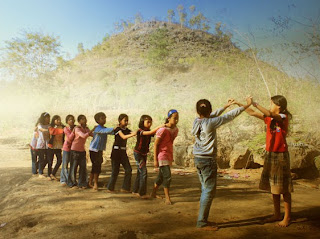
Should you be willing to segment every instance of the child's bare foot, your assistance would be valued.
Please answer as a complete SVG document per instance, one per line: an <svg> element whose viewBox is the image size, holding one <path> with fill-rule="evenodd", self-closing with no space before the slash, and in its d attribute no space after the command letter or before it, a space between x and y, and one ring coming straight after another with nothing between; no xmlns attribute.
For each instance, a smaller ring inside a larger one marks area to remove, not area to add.
<svg viewBox="0 0 320 239"><path fill-rule="evenodd" d="M284 219L280 222L278 224L279 227L288 227L290 224L290 220L291 222L290 218L288 219Z"/></svg>
<svg viewBox="0 0 320 239"><path fill-rule="evenodd" d="M213 226L209 225L207 226L198 228L198 229L206 231L217 231L219 228L217 226Z"/></svg>
<svg viewBox="0 0 320 239"><path fill-rule="evenodd" d="M129 190L121 189L120 192L126 193L130 193L130 191Z"/></svg>
<svg viewBox="0 0 320 239"><path fill-rule="evenodd" d="M105 192L110 193L115 193L115 191L113 190L106 189L108 190Z"/></svg>
<svg viewBox="0 0 320 239"><path fill-rule="evenodd" d="M48 182L49 181L54 180L50 177L51 176L47 177Z"/></svg>
<svg viewBox="0 0 320 239"><path fill-rule="evenodd" d="M62 184L61 182L61 186L65 187L66 185L67 187L67 184L63 182Z"/></svg>
<svg viewBox="0 0 320 239"><path fill-rule="evenodd" d="M93 188L93 190L98 190L98 186L96 185L94 185Z"/></svg>
<svg viewBox="0 0 320 239"><path fill-rule="evenodd" d="M85 186L83 186L78 188L82 189L87 189L87 187Z"/></svg>
<svg viewBox="0 0 320 239"><path fill-rule="evenodd" d="M138 194L141 199L149 199L151 197L149 195L145 195L141 196Z"/></svg>
<svg viewBox="0 0 320 239"><path fill-rule="evenodd" d="M139 193L136 193L132 192L132 194L136 197L140 197Z"/></svg>
<svg viewBox="0 0 320 239"><path fill-rule="evenodd" d="M46 178L46 176L42 174L39 174L39 178Z"/></svg>
<svg viewBox="0 0 320 239"><path fill-rule="evenodd" d="M168 205L172 205L172 203L170 199L165 199L165 204Z"/></svg>
<svg viewBox="0 0 320 239"><path fill-rule="evenodd" d="M52 174L50 174L50 178L53 180L57 180L55 181L59 180Z"/></svg>
<svg viewBox="0 0 320 239"><path fill-rule="evenodd" d="M93 188L92 182L89 182L88 185L90 188Z"/></svg>
<svg viewBox="0 0 320 239"><path fill-rule="evenodd" d="M263 221L265 223L270 223L278 221L281 221L281 216L279 215L273 215L272 217L268 218Z"/></svg>

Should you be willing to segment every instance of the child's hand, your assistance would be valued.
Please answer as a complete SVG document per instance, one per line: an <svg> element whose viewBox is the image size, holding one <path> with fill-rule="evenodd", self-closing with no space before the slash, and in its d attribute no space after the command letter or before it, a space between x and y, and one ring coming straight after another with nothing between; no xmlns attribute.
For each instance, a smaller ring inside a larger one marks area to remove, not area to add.
<svg viewBox="0 0 320 239"><path fill-rule="evenodd" d="M231 105L236 103L236 102L233 98L229 98L227 103L227 107L231 106Z"/></svg>
<svg viewBox="0 0 320 239"><path fill-rule="evenodd" d="M135 131L131 134L134 136L136 136L138 131Z"/></svg>
<svg viewBox="0 0 320 239"><path fill-rule="evenodd" d="M250 96L249 95L246 99L248 105L251 105L253 101L253 98Z"/></svg>

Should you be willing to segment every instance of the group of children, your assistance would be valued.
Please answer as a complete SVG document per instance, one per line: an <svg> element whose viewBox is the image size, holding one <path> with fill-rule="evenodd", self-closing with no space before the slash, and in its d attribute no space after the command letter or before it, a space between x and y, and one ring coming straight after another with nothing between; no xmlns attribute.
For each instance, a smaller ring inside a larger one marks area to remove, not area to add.
<svg viewBox="0 0 320 239"><path fill-rule="evenodd" d="M57 115L53 116L50 123L50 114L46 112L42 113L37 121L32 140L30 144L31 148L32 162L32 171L33 175L39 174L39 178L47 178L50 180L57 180L56 173L62 163L62 167L60 177L60 182L62 186L85 188L90 187L97 191L98 187L98 179L101 172L101 166L103 162L103 151L106 150L107 139L107 135L114 135L115 139L112 147L111 158L112 171L111 176L107 185L107 191L111 193L114 191L121 163L125 172L124 180L120 191L129 193L131 188L132 169L127 154L127 139L136 136L137 142L134 151L134 155L137 166L137 174L132 193L142 198L147 198L147 168L146 164L151 138L156 134L155 147L155 164L159 164L159 174L154 186L151 196L156 197L157 190L162 183L165 189L166 203L171 204L169 193L169 189L171 178L170 168L173 160L173 142L178 133L177 122L178 124L179 115L177 110L172 109L168 113L165 124L159 126L151 131L152 121L151 115L142 115L139 122L138 131L132 131L127 128L129 119L128 115L124 114L120 114L118 118L118 125L114 128L108 128L104 126L106 122L106 115L102 112L95 114L94 118L97 124L91 131L87 126L87 118L83 115L79 115L77 119L79 125L75 125L75 117L71 115L66 116L66 127L61 122L61 117ZM89 149L90 158L93 166L88 180L87 173L86 151L85 146L86 141L89 136L93 137ZM43 169L48 165L47 176L43 175ZM53 159L56 154L56 164L52 170ZM76 178L78 172L78 181Z"/></svg>
<svg viewBox="0 0 320 239"><path fill-rule="evenodd" d="M173 143L178 133L177 124L180 116L176 110L169 110L165 124L151 130L152 118L148 115L142 115L139 122L139 130L133 132L127 128L129 117L125 114L121 114L118 119L119 125L115 128L105 128L106 115L101 112L93 116L98 125L91 130L86 127L87 120L84 115L78 115L78 123L76 127L74 116L70 115L66 117L66 128L61 123L61 119L58 115L53 116L50 125L50 114L42 113L36 125L33 139L31 143L32 165L32 173L36 174L39 170L39 177L44 177L43 172L44 167L48 164L48 179L56 180L55 175L62 161L60 181L62 185L75 186L82 188L91 187L97 191L98 185L98 180L101 169L103 151L106 149L107 135L115 135L115 140L112 149L111 157L112 171L107 187L108 192L113 192L119 172L120 164L124 167L125 174L121 192L130 192L132 171L126 151L126 143L128 138L136 136L137 142L133 152L137 166L137 175L133 188L133 193L143 198L147 197L147 172L146 163L151 137L156 136L154 144L154 166L159 169L158 177L154 183L151 197L157 197L156 193L160 185L164 186L165 200L166 204L171 204L169 193L171 178L171 172L170 167L173 161ZM243 105L232 99L223 107L213 112L211 104L207 99L199 100L196 105L196 109L199 116L195 120L191 131L195 138L195 142L193 151L195 164L201 185L200 208L196 227L207 230L218 230L208 219L211 205L216 192L217 172L216 156L217 152L217 144L216 129L222 125L231 121L244 111L253 116L265 121L266 127L266 149L267 153L261 178L259 188L271 192L273 196L274 208L274 215L264 222L282 221L277 225L284 227L289 226L291 211L291 194L293 190L290 169L290 163L286 138L288 131L289 120L292 116L288 110L286 98L280 95L272 96L269 110L254 102L251 96L247 98L247 104ZM93 137L89 149L92 168L89 180L87 180L85 143L89 136ZM285 215L281 221L280 206L280 197L282 193L285 203ZM222 115L225 110L233 104L240 106ZM52 171L52 165L54 154L57 158L57 163ZM262 113L254 111L250 108L251 104ZM79 177L77 183L76 174L79 165Z"/></svg>

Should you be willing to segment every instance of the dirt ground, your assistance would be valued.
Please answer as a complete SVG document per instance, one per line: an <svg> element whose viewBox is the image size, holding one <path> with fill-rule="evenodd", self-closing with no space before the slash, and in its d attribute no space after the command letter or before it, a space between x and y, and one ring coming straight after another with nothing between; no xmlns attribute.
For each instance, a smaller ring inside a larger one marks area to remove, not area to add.
<svg viewBox="0 0 320 239"><path fill-rule="evenodd" d="M0 190L0 238L57 238L61 237L66 238L159 238L320 238L320 199L319 180L308 181L304 180L294 181L293 206L292 211L293 223L287 228L278 228L274 223L262 224L261 220L271 215L273 208L271 195L257 189L261 169L251 170L234 170L220 171L218 181L217 194L213 202L209 219L218 223L220 229L215 232L207 232L199 230L195 227L199 205L200 185L195 169L181 169L173 168L173 174L171 192L173 205L167 206L162 199L145 200L139 199L129 194L117 193L109 195L104 187L110 176L110 166L108 162L104 165L100 181L100 187L98 192L88 189L71 189L63 187L57 182L31 176L31 161L28 149L0 140L0 175L1 179ZM152 183L156 176L153 167L148 167L148 193L152 188ZM116 189L120 189L123 178L123 171L117 181ZM136 168L132 161L133 169L132 181L134 181Z"/></svg>

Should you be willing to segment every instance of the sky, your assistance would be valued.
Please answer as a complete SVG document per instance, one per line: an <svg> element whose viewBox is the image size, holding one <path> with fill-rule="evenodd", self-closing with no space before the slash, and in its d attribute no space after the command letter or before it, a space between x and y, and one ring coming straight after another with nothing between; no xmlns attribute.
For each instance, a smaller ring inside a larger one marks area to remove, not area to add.
<svg viewBox="0 0 320 239"><path fill-rule="evenodd" d="M176 8L181 3L186 9L195 4L197 10L202 12L210 20L213 30L215 23L220 21L226 24L226 28L252 36L257 47L267 47L280 39L270 38L266 37L272 27L271 17L284 16L290 16L302 21L307 17L315 18L320 16L320 1L316 0L134 0L21 0L0 0L0 49L5 46L5 42L19 36L23 30L32 31L40 31L44 33L59 36L62 46L62 51L65 56L74 57L77 53L77 47L78 43L83 43L85 49L89 49L101 41L105 35L114 33L114 23L123 20L130 19L134 22L134 16L139 12L143 17L145 21L154 18L158 20L167 20L167 9L174 9L176 13L175 19L178 20ZM290 32L286 33L289 39L300 39L304 37L302 29L297 29L293 28ZM239 41L239 46L244 47L239 36L235 36L234 41Z"/></svg>

